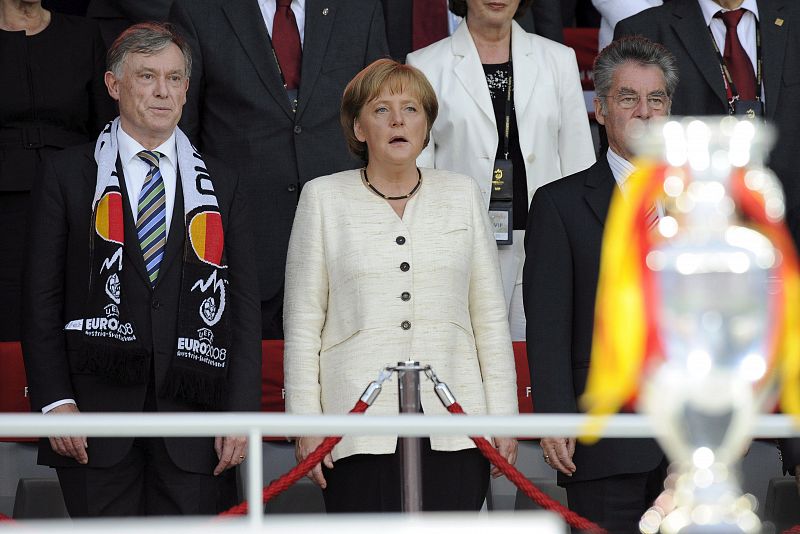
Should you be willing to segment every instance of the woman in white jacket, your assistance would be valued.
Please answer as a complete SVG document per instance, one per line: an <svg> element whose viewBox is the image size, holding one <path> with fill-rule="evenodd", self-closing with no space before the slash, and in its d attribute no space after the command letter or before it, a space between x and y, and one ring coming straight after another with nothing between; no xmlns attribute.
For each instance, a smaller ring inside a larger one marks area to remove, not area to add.
<svg viewBox="0 0 800 534"><path fill-rule="evenodd" d="M513 244L499 244L504 293L509 310L512 340L525 340L525 325L521 288L521 277L524 254L523 242L529 204L537 187L587 168L596 160L574 52L570 48L524 31L513 19L523 13L530 0L450 0L451 11L465 18L452 36L409 55L406 61L424 72L439 98L440 112L431 132L431 141L418 160L419 165L444 169L472 176L479 184L485 207L499 214L493 221L500 226L500 209L511 206L513 211L507 226ZM513 202L501 200L492 194L492 180L500 160L506 160L513 169ZM506 137L506 117L509 125Z"/></svg>
<svg viewBox="0 0 800 534"><path fill-rule="evenodd" d="M386 364L413 359L432 366L469 414L517 414L515 368L493 235L478 187L470 177L416 166L416 160L426 141L438 107L434 92L419 70L388 60L378 60L352 79L343 96L341 120L350 149L366 162L366 167L314 179L303 188L295 218L287 258L284 314L286 411L297 414L344 414L353 406L367 385ZM309 475L322 488L328 512L400 511L400 482L396 437L347 436ZM467 437L460 436L423 439L424 510L479 510L485 496L490 473L488 464ZM386 387L366 416L398 413L397 388ZM422 407L425 414L447 414L431 387L422 387ZM513 463L516 456L516 440L499 437L494 441L500 453ZM322 439L302 436L295 447L298 460L305 458Z"/></svg>

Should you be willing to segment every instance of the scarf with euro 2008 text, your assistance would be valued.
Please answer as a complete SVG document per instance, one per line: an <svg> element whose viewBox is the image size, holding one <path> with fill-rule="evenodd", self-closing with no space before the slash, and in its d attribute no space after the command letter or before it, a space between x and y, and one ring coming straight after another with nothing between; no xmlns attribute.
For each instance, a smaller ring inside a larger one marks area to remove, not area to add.
<svg viewBox="0 0 800 534"><path fill-rule="evenodd" d="M228 284L223 225L211 178L201 157L181 130L176 128L177 162L183 193L186 232L178 310L177 339L165 382L158 393L162 397L171 398L208 409L222 409L227 398L227 372L229 364ZM92 229L90 241L91 268L87 312L82 327L84 335L83 370L122 384L141 384L147 382L148 352L137 337L136 329L126 308L125 290L122 286L123 250L125 244L123 206L119 177L116 168L118 153L117 133L120 121L118 117L105 127L96 144L97 178L92 206ZM128 246L140 247L136 235Z"/></svg>

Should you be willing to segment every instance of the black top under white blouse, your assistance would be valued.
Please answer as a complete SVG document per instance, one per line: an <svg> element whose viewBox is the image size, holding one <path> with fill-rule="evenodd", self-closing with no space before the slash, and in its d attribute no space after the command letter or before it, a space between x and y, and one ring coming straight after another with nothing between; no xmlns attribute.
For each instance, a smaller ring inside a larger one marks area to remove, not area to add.
<svg viewBox="0 0 800 534"><path fill-rule="evenodd" d="M513 229L518 230L525 230L527 221L528 207L526 170L520 146L515 109L513 102L513 86L511 96L512 101L509 134L509 148L508 159L512 161L513 171ZM505 125L505 112L509 78L511 74L511 62L499 64L484 64L483 67L491 97L498 131L498 145L496 155L497 160L506 158L504 145Z"/></svg>

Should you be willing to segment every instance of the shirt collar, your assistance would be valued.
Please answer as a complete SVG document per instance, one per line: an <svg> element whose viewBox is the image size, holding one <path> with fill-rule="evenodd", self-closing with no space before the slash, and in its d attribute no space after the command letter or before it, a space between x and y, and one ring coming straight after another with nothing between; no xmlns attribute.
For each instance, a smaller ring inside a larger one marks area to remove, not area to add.
<svg viewBox="0 0 800 534"><path fill-rule="evenodd" d="M134 159L140 151L146 150L141 144L126 133L121 126L118 129L117 136L120 160L124 163L127 163ZM162 144L156 147L154 151L159 152L171 163L177 168L176 159L177 150L174 130L170 137Z"/></svg>
<svg viewBox="0 0 800 534"><path fill-rule="evenodd" d="M620 189L624 189L624 184L635 169L633 164L609 148L607 151L607 159L614 178Z"/></svg>
<svg viewBox="0 0 800 534"><path fill-rule="evenodd" d="M727 11L712 0L698 0L702 12L707 26L709 26L715 14L720 11ZM738 7L746 9L754 14L757 20L758 18L758 9L756 0L743 0L745 1Z"/></svg>
<svg viewBox="0 0 800 534"><path fill-rule="evenodd" d="M292 0L291 5L296 6L305 14L305 6L306 0ZM269 3L275 9L277 9L277 0L259 0L259 4L265 5Z"/></svg>

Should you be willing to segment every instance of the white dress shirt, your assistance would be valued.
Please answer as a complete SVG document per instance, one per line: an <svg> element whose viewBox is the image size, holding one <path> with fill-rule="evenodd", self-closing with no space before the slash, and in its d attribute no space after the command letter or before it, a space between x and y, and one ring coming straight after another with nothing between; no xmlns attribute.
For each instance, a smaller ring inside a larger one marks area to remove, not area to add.
<svg viewBox="0 0 800 534"><path fill-rule="evenodd" d="M613 176L618 187L624 196L625 193L625 184L630 176L634 172L635 167L631 162L619 155L610 148L607 151L607 160ZM660 218L664 217L666 214L663 202L656 200L655 205L658 216Z"/></svg>
<svg viewBox="0 0 800 534"><path fill-rule="evenodd" d="M616 153L610 148L607 151L607 159L614 178L620 190L624 193L624 184L635 169L635 166L629 161Z"/></svg>
<svg viewBox="0 0 800 534"><path fill-rule="evenodd" d="M258 2L266 27L271 39L272 37L273 26L276 10L276 0L259 0ZM302 48L304 42L305 1L306 0L292 0L290 7L294 14L298 28Z"/></svg>
<svg viewBox="0 0 800 534"><path fill-rule="evenodd" d="M138 221L138 198L151 166L136 155L145 148L126 133L120 125L118 132L118 144L119 156L123 172L126 189L134 222ZM153 150L164 155L159 159L159 166L164 184L165 190L166 218L166 231L168 236L172 217L176 190L177 164L177 150L174 131L171 136L162 144Z"/></svg>
<svg viewBox="0 0 800 534"><path fill-rule="evenodd" d="M151 166L136 155L141 151L146 149L143 146L127 134L120 125L118 132L118 144L119 156L123 172L125 185L134 222L138 221L138 197ZM169 233L175 198L177 175L177 150L175 138L174 132L163 144L154 149L164 155L159 159L159 165L164 183L165 189L166 219L166 232ZM73 398L59 400L47 405L42 408L42 413L46 413L61 405L77 403Z"/></svg>
<svg viewBox="0 0 800 534"><path fill-rule="evenodd" d="M76 400L69 398L68 399L64 399L54 402L43 407L41 411L44 415L57 407L68 404L76 404Z"/></svg>
<svg viewBox="0 0 800 534"><path fill-rule="evenodd" d="M754 73L757 73L756 40L756 21L758 17L758 9L756 0L744 0L740 7L747 10L737 26L738 37L752 64ZM698 0L707 26L709 27L721 54L724 54L726 32L726 27L721 19L713 16L720 11L728 11L712 0Z"/></svg>

